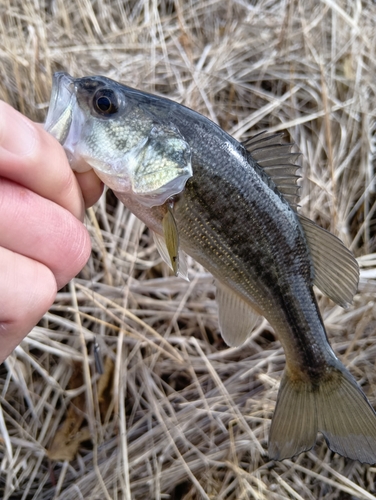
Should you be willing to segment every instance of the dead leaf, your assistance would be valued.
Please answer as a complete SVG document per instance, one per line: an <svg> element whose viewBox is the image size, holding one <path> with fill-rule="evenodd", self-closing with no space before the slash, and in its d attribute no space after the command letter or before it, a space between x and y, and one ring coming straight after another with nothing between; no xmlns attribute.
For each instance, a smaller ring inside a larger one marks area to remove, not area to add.
<svg viewBox="0 0 376 500"><path fill-rule="evenodd" d="M90 439L90 433L88 429L80 430L85 418L84 415L86 403L85 398L85 391L76 396L72 399L68 409L66 417L62 425L57 432L50 447L47 451L47 456L52 460L60 461L65 460L73 460L77 452L79 445L84 441ZM82 365L79 363L75 363L72 375L68 385L68 389L77 389L83 385Z"/></svg>
<svg viewBox="0 0 376 500"><path fill-rule="evenodd" d="M82 442L89 440L91 436L89 428L82 426L85 420L86 400L85 392L82 392L71 400L64 422L58 430L51 445L47 451L47 455L50 460L58 461L62 461L66 460L71 461L75 458L79 447ZM99 379L97 385L99 407L102 421L108 412L112 399L112 387L114 364L111 358L107 357L105 363L104 372ZM80 388L83 384L83 376L81 363L75 363L72 375L68 385L68 389L75 389Z"/></svg>
<svg viewBox="0 0 376 500"><path fill-rule="evenodd" d="M99 378L97 386L99 406L102 422L105 418L111 403L112 399L113 375L114 368L114 364L111 358L108 355L105 361L104 372Z"/></svg>

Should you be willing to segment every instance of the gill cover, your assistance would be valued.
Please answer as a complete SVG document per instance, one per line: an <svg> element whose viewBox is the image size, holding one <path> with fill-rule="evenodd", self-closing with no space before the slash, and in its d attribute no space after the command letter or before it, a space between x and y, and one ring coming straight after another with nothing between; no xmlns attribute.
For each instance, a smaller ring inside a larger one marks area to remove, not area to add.
<svg viewBox="0 0 376 500"><path fill-rule="evenodd" d="M164 204L172 196L182 192L188 179L192 176L191 155L190 147L178 130L173 124L164 125L160 124L155 124L146 138L124 156L124 174L129 175L132 191L140 203L150 207Z"/></svg>

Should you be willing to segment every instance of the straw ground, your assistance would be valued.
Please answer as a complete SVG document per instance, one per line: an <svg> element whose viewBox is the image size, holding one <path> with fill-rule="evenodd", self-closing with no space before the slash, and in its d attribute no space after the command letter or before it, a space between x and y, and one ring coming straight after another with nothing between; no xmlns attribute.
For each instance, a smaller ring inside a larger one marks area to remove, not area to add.
<svg viewBox="0 0 376 500"><path fill-rule="evenodd" d="M1 368L0 453L0 496L5 499L259 499L375 499L375 468L350 461L329 452L321 437L313 451L280 463L269 462L266 451L267 436L285 359L280 344L268 324L263 321L243 348L226 348L219 335L213 281L206 271L190 260L189 283L171 276L160 259L147 229L108 192L87 215L86 223L92 237L93 255L81 274L59 293L54 306ZM333 348L360 382L372 404L376 404L375 294L376 290L375 208L376 4L370 0L284 0L236 1L80 0L76 2L3 0L0 5L0 97L36 121L45 120L53 71L64 70L75 76L102 74L139 88L172 98L208 116L241 141L260 130L283 131L303 152L301 211L342 238L354 252L362 268L360 287L353 304L346 312L319 294L319 301ZM105 376L100 377L94 366L93 345L96 340L105 363ZM74 431L56 444L56 438L72 416ZM69 456L69 444L78 449Z"/></svg>

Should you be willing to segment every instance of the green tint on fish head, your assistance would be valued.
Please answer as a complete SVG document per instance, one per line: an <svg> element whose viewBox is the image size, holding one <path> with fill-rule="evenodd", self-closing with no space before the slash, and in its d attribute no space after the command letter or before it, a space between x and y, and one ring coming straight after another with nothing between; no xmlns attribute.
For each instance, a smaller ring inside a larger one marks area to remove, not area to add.
<svg viewBox="0 0 376 500"><path fill-rule="evenodd" d="M63 72L54 77L54 85L46 127L63 145L73 168L82 171L82 164L90 165L105 184L115 191L134 198L141 203L149 207L164 204L167 199L183 190L186 182L192 175L190 147L178 129L169 121L162 104L159 114L158 106L159 102L155 97L144 94L106 78L98 76L73 79ZM63 105L61 101L65 101L70 111L62 112ZM55 97L60 96L60 100Z"/></svg>

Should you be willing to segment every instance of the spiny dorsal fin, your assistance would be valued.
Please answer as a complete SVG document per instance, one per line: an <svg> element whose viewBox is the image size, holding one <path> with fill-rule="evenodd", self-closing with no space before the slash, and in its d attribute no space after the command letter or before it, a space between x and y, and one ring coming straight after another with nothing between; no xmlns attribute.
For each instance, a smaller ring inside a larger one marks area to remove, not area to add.
<svg viewBox="0 0 376 500"><path fill-rule="evenodd" d="M315 276L314 283L318 288L335 302L345 308L352 301L353 297L357 290L359 278L359 267L357 262L352 253L345 246L339 238L322 228L306 217L300 214L297 214L302 225L310 250L315 272Z"/></svg>
<svg viewBox="0 0 376 500"><path fill-rule="evenodd" d="M242 143L245 146L252 157L263 169L268 174L284 197L290 204L295 209L299 201L299 187L296 182L301 176L296 173L300 166L294 163L302 153L291 151L297 146L293 143L283 143L282 138L284 134L280 133L271 135L262 132L248 139Z"/></svg>
<svg viewBox="0 0 376 500"><path fill-rule="evenodd" d="M260 317L260 315L252 309L250 305L246 302L234 291L222 283L216 282L217 287L216 298L218 306L219 323L222 337L229 346L238 346L244 343L250 335Z"/></svg>

